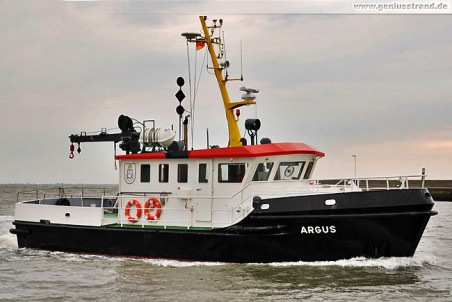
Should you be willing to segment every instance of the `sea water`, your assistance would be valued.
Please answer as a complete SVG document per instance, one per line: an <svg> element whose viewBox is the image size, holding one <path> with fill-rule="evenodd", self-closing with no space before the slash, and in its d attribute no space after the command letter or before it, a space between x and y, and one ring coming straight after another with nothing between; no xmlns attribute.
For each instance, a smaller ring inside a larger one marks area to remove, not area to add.
<svg viewBox="0 0 452 302"><path fill-rule="evenodd" d="M231 264L96 256L32 250L17 248L16 237L8 232L12 225L17 192L31 187L23 185L0 185L0 301L208 301L417 301L452 301L452 202L436 202L434 209L440 213L431 218L414 257L410 258L357 259L312 263L297 262L262 264ZM113 192L116 187L110 186Z"/></svg>

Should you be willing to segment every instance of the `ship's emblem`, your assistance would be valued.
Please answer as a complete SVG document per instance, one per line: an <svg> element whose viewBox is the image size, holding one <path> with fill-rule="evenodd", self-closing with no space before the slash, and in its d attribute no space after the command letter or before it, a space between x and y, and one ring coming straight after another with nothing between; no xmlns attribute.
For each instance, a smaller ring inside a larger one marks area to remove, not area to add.
<svg viewBox="0 0 452 302"><path fill-rule="evenodd" d="M135 181L136 175L136 164L134 163L126 163L124 166L124 179L127 184L131 184Z"/></svg>

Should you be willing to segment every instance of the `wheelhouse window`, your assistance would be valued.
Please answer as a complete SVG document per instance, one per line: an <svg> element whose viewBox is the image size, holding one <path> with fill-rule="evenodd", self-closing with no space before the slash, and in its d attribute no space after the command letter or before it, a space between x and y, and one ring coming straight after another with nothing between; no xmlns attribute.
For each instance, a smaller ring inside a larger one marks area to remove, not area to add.
<svg viewBox="0 0 452 302"><path fill-rule="evenodd" d="M309 162L305 173L303 179L309 179L311 177L312 171L314 165L314 161L313 160Z"/></svg>
<svg viewBox="0 0 452 302"><path fill-rule="evenodd" d="M159 167L159 182L163 183L167 183L169 180L169 165L167 164L160 164Z"/></svg>
<svg viewBox="0 0 452 302"><path fill-rule="evenodd" d="M200 165L199 163L198 176L198 182L201 183L208 183L207 172L207 164L203 163L201 163Z"/></svg>
<svg viewBox="0 0 452 302"><path fill-rule="evenodd" d="M143 164L141 165L141 169L140 178L141 182L147 183L150 182L150 165L148 164Z"/></svg>
<svg viewBox="0 0 452 302"><path fill-rule="evenodd" d="M301 174L305 165L305 161L293 161L289 162L282 162L280 163L275 175L274 180L296 180L300 179Z"/></svg>
<svg viewBox="0 0 452 302"><path fill-rule="evenodd" d="M188 164L178 164L178 168L177 181L180 183L187 183L188 181Z"/></svg>
<svg viewBox="0 0 452 302"><path fill-rule="evenodd" d="M269 177L271 170L273 166L273 162L268 162L264 163L259 163L255 172L252 180L255 181L267 181Z"/></svg>
<svg viewBox="0 0 452 302"><path fill-rule="evenodd" d="M244 163L229 163L227 164L219 164L218 167L218 182L223 183L241 183L245 174L247 165Z"/></svg>

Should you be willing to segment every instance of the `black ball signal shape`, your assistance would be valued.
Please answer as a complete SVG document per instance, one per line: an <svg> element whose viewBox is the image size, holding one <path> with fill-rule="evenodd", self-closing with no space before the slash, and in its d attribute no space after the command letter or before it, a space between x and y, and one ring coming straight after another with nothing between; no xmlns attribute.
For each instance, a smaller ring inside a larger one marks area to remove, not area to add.
<svg viewBox="0 0 452 302"><path fill-rule="evenodd" d="M185 95L182 90L182 87L185 83L184 79L182 77L178 77L176 83L177 81L177 84L180 88L178 92L176 93L176 97L179 102L179 106L176 107L176 111L179 116L182 117L182 116L185 111L184 107L181 104L181 103L185 97Z"/></svg>
<svg viewBox="0 0 452 302"><path fill-rule="evenodd" d="M181 105L180 105L176 107L176 111L178 115L182 116L185 111L184 107Z"/></svg>
<svg viewBox="0 0 452 302"><path fill-rule="evenodd" d="M175 96L180 103L184 100L185 96L185 95L182 90L182 86L183 86L185 82L183 78L182 77L178 77L177 80L177 85L180 87L178 92L175 95Z"/></svg>
<svg viewBox="0 0 452 302"><path fill-rule="evenodd" d="M184 86L185 82L183 78L182 77L178 77L177 80L177 85L180 87Z"/></svg>

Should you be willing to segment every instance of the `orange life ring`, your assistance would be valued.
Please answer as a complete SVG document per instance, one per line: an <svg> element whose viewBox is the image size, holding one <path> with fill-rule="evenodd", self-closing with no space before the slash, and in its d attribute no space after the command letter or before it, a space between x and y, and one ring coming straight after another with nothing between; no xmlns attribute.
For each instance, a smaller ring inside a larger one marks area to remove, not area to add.
<svg viewBox="0 0 452 302"><path fill-rule="evenodd" d="M154 220L158 219L161 215L162 211L162 207L160 201L156 198L149 198L146 202L144 208L144 212L146 215L148 220ZM151 214L152 209L156 209L155 214Z"/></svg>
<svg viewBox="0 0 452 302"><path fill-rule="evenodd" d="M133 223L136 223L141 216L142 214L142 209L141 205L138 200L132 199L130 200L129 200L125 207L125 216L127 216L128 220ZM131 215L130 212L130 211L132 204L135 205L136 209L136 217Z"/></svg>

